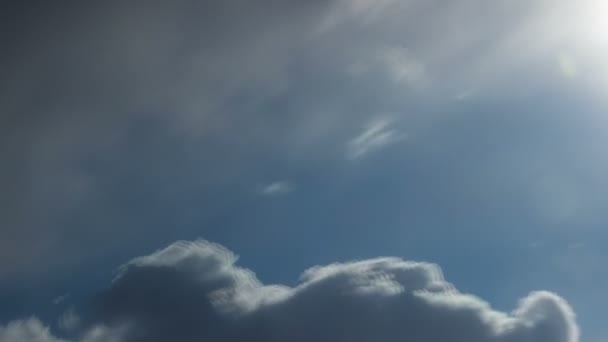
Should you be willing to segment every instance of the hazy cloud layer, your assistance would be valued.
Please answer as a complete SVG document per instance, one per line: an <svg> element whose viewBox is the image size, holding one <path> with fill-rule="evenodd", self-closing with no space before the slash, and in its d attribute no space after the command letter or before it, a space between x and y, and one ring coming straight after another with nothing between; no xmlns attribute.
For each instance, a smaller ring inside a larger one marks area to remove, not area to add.
<svg viewBox="0 0 608 342"><path fill-rule="evenodd" d="M263 103L286 90L289 78L286 68L311 35L316 23L328 6L329 1L261 1L254 4L247 1L201 1L178 0L170 3L159 1L136 2L108 1L94 5L71 1L54 4L34 1L26 5L3 3L0 42L5 52L0 59L3 74L0 78L0 156L5 166L0 171L2 228L0 232L0 276L41 272L50 267L73 262L115 243L112 228L124 220L138 220L135 206L148 209L174 192L179 197L228 182L240 181L242 173L237 171L249 164L249 154L258 154L267 147L266 136L282 137L275 132L287 129L263 114ZM120 188L135 197L129 204L119 204L125 197ZM128 215L118 214L124 205L130 206ZM35 260L46 259L49 264L42 267ZM28 239L33 233L40 238L35 241Z"/></svg>
<svg viewBox="0 0 608 342"><path fill-rule="evenodd" d="M5 326L0 326L0 342L26 342L24 341L33 342L62 342L63 340L56 338L50 333L48 328L43 325L38 319L34 318L24 320L14 321Z"/></svg>
<svg viewBox="0 0 608 342"><path fill-rule="evenodd" d="M475 296L461 293L443 278L440 267L431 263L404 261L398 258L381 258L313 267L302 274L299 284L294 287L262 284L251 271L235 265L237 258L233 253L219 245L200 240L192 242L177 242L150 255L137 258L122 266L109 288L98 295L84 311L80 340L84 342L99 341L133 342L188 341L328 341L401 341L414 339L421 342L578 342L578 330L573 311L563 299L549 292L534 292L522 299L515 310L510 313L496 311L486 302ZM35 341L56 341L36 319L12 322L0 330L0 342Z"/></svg>
<svg viewBox="0 0 608 342"><path fill-rule="evenodd" d="M545 75L531 75L517 68L523 65L557 60L551 44L564 35L563 20L570 11L542 0L492 3L476 0L461 0L447 4L425 1L318 0L310 1L179 0L138 2L106 1L93 5L75 1L56 3L34 1L26 5L2 3L2 74L0 78L0 155L4 166L0 172L2 229L0 233L0 275L33 274L82 261L118 246L122 230L114 227L149 227L145 214L176 203L223 185L252 181L246 174L263 173L263 157L293 165L343 159L345 144L349 145L347 153L353 159L396 141L394 130L358 132L379 113L399 113L410 134L417 127L408 123L421 113L410 108L433 107L470 89L491 89L502 76L514 70L531 79L542 79ZM559 58L560 70L568 75L581 73L573 56ZM145 228L131 228L131 236L139 236Z"/></svg>

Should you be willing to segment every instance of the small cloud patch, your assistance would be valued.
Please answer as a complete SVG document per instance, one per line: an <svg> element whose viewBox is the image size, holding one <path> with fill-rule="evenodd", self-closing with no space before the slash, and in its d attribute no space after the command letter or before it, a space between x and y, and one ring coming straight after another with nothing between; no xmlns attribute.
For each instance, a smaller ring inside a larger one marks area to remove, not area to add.
<svg viewBox="0 0 608 342"><path fill-rule="evenodd" d="M261 188L260 193L265 196L275 196L284 195L291 192L295 190L295 186L292 182L288 181L276 181L266 185Z"/></svg>
<svg viewBox="0 0 608 342"><path fill-rule="evenodd" d="M481 298L458 291L455 286L444 278L441 268L435 264L387 257L315 266L303 272L299 282L291 287L278 284L263 284L253 271L237 265L238 256L221 245L202 240L180 241L149 255L136 258L123 265L111 285L96 296L94 307L85 308L82 321L74 312L65 316L68 321L75 320L82 327L71 342L131 342L202 341L242 342L259 341L276 342L289 341L348 342L403 341L436 342L579 342L579 332L575 314L567 302L556 294L545 291L532 292L521 300L512 312L497 311ZM0 325L0 342L36 341L41 342L66 342L53 336L48 328L35 318Z"/></svg>
<svg viewBox="0 0 608 342"><path fill-rule="evenodd" d="M347 148L347 157L350 159L357 159L362 157L371 152L376 151L398 142L406 138L406 135L397 129L391 127L392 121L385 119L381 119L375 121L368 125L365 130L358 135L349 142Z"/></svg>

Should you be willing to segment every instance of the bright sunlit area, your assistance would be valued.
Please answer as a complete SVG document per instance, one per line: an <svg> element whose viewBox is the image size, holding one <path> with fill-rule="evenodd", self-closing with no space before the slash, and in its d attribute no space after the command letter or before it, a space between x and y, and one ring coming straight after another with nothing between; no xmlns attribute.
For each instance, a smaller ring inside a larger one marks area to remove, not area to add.
<svg viewBox="0 0 608 342"><path fill-rule="evenodd" d="M608 1L510 0L287 0L7 1L0 5L0 342L607 342L608 334L603 312L608 306L608 248Z"/></svg>

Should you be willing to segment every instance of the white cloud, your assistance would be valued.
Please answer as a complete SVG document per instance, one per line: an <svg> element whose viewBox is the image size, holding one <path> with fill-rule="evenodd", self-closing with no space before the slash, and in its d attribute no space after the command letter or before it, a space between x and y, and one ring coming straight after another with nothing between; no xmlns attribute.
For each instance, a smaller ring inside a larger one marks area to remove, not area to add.
<svg viewBox="0 0 608 342"><path fill-rule="evenodd" d="M95 326L86 332L84 336L78 341L83 342L119 342L128 341L126 335L129 325L120 325L113 328L109 328L105 326Z"/></svg>
<svg viewBox="0 0 608 342"><path fill-rule="evenodd" d="M357 159L371 152L375 151L402 140L407 136L400 131L391 127L391 121L384 119L380 119L371 123L367 128L348 143L347 149L347 157L351 159Z"/></svg>
<svg viewBox="0 0 608 342"><path fill-rule="evenodd" d="M158 341L172 333L186 341L209 338L225 341L400 341L414 337L420 342L436 342L448 340L459 342L578 342L578 332L573 311L563 299L549 292L534 292L522 300L517 309L510 313L496 311L486 302L474 296L460 293L455 287L444 279L440 268L435 264L406 261L396 258L382 258L314 267L304 272L298 285L292 288L276 285L268 286L261 283L253 272L234 265L238 258L222 246L202 241L177 243L147 257L138 258L124 266L122 274L109 290L106 303L112 318L144 315L137 320L145 323L135 329L148 332L147 340ZM199 321L183 322L183 317L168 317L173 307L180 308L180 313L200 317L219 325L201 326ZM167 288L156 294L162 298L146 298L145 293L164 284L175 287L179 292ZM116 293L133 298L130 304L125 305ZM139 306L144 303L151 312L141 312ZM163 326L172 327L175 331L163 331ZM139 279L146 279L152 283L142 283ZM167 268L168 274L158 268ZM163 305L155 306L156 301Z"/></svg>
<svg viewBox="0 0 608 342"><path fill-rule="evenodd" d="M37 318L30 318L29 319L19 320L10 322L7 326L0 326L0 342L62 342L63 340L55 338L50 332L48 327L44 326Z"/></svg>
<svg viewBox="0 0 608 342"><path fill-rule="evenodd" d="M261 191L260 189L261 194L268 196L274 196L283 195L293 191L295 189L295 185L289 181L276 181L262 187Z"/></svg>
<svg viewBox="0 0 608 342"><path fill-rule="evenodd" d="M85 319L89 326L77 341L150 342L174 340L187 341L210 340L232 342L250 341L345 342L405 341L414 339L423 342L578 342L579 334L574 313L565 300L550 292L534 292L521 300L517 308L511 313L498 311L476 296L461 293L443 277L441 269L436 264L406 261L398 258L380 258L314 267L304 272L299 283L294 287L262 284L252 271L236 266L237 256L220 245L201 240L193 242L178 242L151 255L138 258L124 265L111 287L97 296L95 312ZM39 342L60 342L36 319L11 322L0 330L0 342L34 341Z"/></svg>

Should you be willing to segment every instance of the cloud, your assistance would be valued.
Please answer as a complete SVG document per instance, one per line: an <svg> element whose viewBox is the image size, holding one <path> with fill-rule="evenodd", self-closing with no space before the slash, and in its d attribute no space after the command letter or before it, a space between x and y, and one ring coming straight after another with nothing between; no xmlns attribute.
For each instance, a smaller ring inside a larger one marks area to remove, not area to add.
<svg viewBox="0 0 608 342"><path fill-rule="evenodd" d="M396 129L390 128L391 122L385 119L380 119L369 124L367 128L348 143L347 150L347 157L351 159L357 159L371 152L375 151L402 140L406 137L405 134Z"/></svg>
<svg viewBox="0 0 608 342"><path fill-rule="evenodd" d="M560 72L562 73L562 75L568 78L575 78L579 76L579 69L578 65L576 61L572 56L567 54L562 53L558 55L557 60Z"/></svg>
<svg viewBox="0 0 608 342"><path fill-rule="evenodd" d="M358 0L273 1L215 0L200 2L190 0L131 2L111 0L90 7L76 1L53 2L43 6L3 7L3 13L15 20L2 20L1 44L6 52L0 58L4 77L0 78L0 103L2 115L0 156L4 162L0 173L2 229L0 233L0 276L40 273L105 256L119 236L129 220L130 235L163 238L163 229L151 229L145 213L204 193L209 187L243 181L243 169L264 173L260 157L299 165L342 157L345 138L359 122L368 122L375 113L408 112L439 103L456 89L491 89L489 80L528 53L547 51L537 30L570 27L557 20L550 26L532 10L547 1L487 5L481 0L460 0L446 5L428 1ZM349 158L357 158L395 141L395 132L390 130L349 146ZM414 94L410 84L429 84ZM126 192L138 199L124 202ZM481 7L485 16L473 15ZM138 203L139 211L128 203ZM539 75L525 74L535 80Z"/></svg>
<svg viewBox="0 0 608 342"><path fill-rule="evenodd" d="M417 82L423 81L425 74L425 69L423 64L412 57L408 50L403 48L397 48L393 47L384 50L382 57L390 76L394 81L399 83L404 82L410 84Z"/></svg>
<svg viewBox="0 0 608 342"><path fill-rule="evenodd" d="M34 318L14 321L5 326L0 326L0 342L60 342L65 341L54 337L50 332L49 328L44 326L38 319Z"/></svg>
<svg viewBox="0 0 608 342"><path fill-rule="evenodd" d="M71 332L76 330L80 324L81 319L79 315L75 312L73 308L70 308L60 316L57 322L58 327L63 330L67 332Z"/></svg>
<svg viewBox="0 0 608 342"><path fill-rule="evenodd" d="M194 341L208 340L234 342L247 341L283 341L358 342L415 340L422 342L578 342L578 330L573 311L565 300L550 292L534 292L521 300L517 308L511 313L497 311L480 298L460 292L444 278L439 267L431 263L407 261L397 258L380 258L312 267L305 271L296 287L262 284L250 270L237 266L237 256L222 246L202 240L177 242L150 255L137 258L123 265L110 287L97 296L88 311L80 341L155 342L175 340ZM0 342L33 341L58 341L35 319L11 323L0 331Z"/></svg>
<svg viewBox="0 0 608 342"><path fill-rule="evenodd" d="M278 181L268 184L261 189L260 192L262 195L271 196L276 196L286 194L293 191L295 187L293 183L288 181Z"/></svg>
<svg viewBox="0 0 608 342"><path fill-rule="evenodd" d="M259 2L214 0L208 1L177 0L170 3L154 0L141 4L110 0L95 6L82 6L77 0L45 5L43 10L33 6L2 6L2 12L16 19L2 22L2 32L14 32L0 37L0 42L6 52L0 59L1 68L8 71L0 80L0 109L2 113L0 157L6 162L0 173L0 186L7 191L0 194L2 225L0 232L0 277L36 274L86 260L93 255L104 255L119 233L110 228L126 216L117 214L122 196L109 189L125 189L120 184L127 184L129 194L147 193L140 205L145 206L171 192L184 196L191 189L224 183L242 177L234 175L250 154L261 154L267 136L284 129L271 120L264 119L258 104L283 93L289 84L286 69L326 8L326 0L308 2L263 0ZM91 212L90 221L100 222L99 226L75 222L82 212ZM94 243L64 238L75 234L90 237ZM143 217L130 208L127 215ZM40 238L33 242L32 233ZM127 178L143 180L131 182Z"/></svg>

